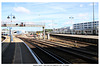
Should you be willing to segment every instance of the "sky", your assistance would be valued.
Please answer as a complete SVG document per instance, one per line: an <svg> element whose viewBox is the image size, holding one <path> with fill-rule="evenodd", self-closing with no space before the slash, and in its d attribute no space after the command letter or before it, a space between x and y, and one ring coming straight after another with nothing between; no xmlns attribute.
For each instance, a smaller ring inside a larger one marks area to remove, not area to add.
<svg viewBox="0 0 100 67"><path fill-rule="evenodd" d="M35 24L45 24L47 30L48 29L59 28L71 26L76 23L88 22L93 21L93 2L2 2L1 10L2 16L1 15L2 22L4 22L11 23L10 21L10 19L6 19L8 18L6 17L12 13L16 18L15 20L14 18L12 23L13 23L18 23L23 22ZM14 28L14 27L11 29L15 30L19 30L34 31L40 31L43 29L39 27L33 27L29 28L31 27L19 28ZM99 5L98 5L99 3L98 2L94 2L94 17L95 21L98 21L99 19L99 10L98 12L99 8L98 10ZM68 17L73 17L72 19Z"/></svg>

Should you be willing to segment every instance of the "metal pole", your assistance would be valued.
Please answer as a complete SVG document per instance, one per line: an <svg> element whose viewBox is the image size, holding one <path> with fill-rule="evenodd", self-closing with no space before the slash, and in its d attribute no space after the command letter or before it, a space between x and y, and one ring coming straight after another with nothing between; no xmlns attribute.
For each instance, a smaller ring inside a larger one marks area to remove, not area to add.
<svg viewBox="0 0 100 67"><path fill-rule="evenodd" d="M10 44L11 42L11 34L12 36L11 31L11 26L10 29ZM11 14L11 24L12 22L12 12Z"/></svg>
<svg viewBox="0 0 100 67"><path fill-rule="evenodd" d="M11 23L12 21L12 12L11 14Z"/></svg>
<svg viewBox="0 0 100 67"><path fill-rule="evenodd" d="M12 36L11 31L11 26L10 29L10 44L11 42L11 34ZM12 22L12 12L11 14L11 24Z"/></svg>
<svg viewBox="0 0 100 67"><path fill-rule="evenodd" d="M43 34L44 41L45 39L45 27L44 25L43 30L44 36Z"/></svg>
<svg viewBox="0 0 100 67"><path fill-rule="evenodd" d="M11 42L11 27L10 29L10 44Z"/></svg>
<svg viewBox="0 0 100 67"><path fill-rule="evenodd" d="M93 34L95 34L95 33L94 30L95 32L94 27L94 1L93 3Z"/></svg>
<svg viewBox="0 0 100 67"><path fill-rule="evenodd" d="M12 19L15 19L15 16L11 15L13 14L11 13L12 14L7 17L9 19L10 18L12 24ZM11 26L10 29L10 44L11 42L11 38L12 40L11 35L12 35L11 30Z"/></svg>

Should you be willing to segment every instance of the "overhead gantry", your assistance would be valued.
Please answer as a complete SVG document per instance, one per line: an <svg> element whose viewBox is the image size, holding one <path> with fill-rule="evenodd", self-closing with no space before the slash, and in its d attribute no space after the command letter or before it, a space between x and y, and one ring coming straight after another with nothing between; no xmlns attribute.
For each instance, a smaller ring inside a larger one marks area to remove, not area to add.
<svg viewBox="0 0 100 67"><path fill-rule="evenodd" d="M5 27L42 27L43 29L43 37L45 41L45 25L40 24L42 25L38 24L24 24L24 22L20 22L22 23L17 24L19 23L14 24L10 24L4 23L0 26ZM25 21L25 23L26 23L26 22ZM31 21L31 23L32 23L32 22ZM10 32L11 32L11 31L10 30Z"/></svg>

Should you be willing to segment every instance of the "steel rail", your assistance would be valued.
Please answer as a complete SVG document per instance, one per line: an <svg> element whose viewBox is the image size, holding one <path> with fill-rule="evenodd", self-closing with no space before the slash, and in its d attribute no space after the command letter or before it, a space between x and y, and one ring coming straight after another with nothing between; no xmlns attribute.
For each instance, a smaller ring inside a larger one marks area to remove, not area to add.
<svg viewBox="0 0 100 67"><path fill-rule="evenodd" d="M81 50L73 48L69 48L65 47L68 49L77 51L83 53L94 56L97 56L97 54L92 53ZM49 41L45 40L47 41L42 40L38 40L40 41L45 43L45 42L49 44L53 44L51 45L55 44L53 45L59 46L63 48L62 45L66 46L70 46L69 45L61 44Z"/></svg>
<svg viewBox="0 0 100 67"><path fill-rule="evenodd" d="M70 64L72 63L68 61L58 56L57 56L49 51L47 51L47 50L40 47L35 44L34 44L37 48L41 50L55 59L60 62L60 63L65 64L65 62L69 64ZM31 41L25 40L28 42L32 44L34 43L29 42ZM61 60L60 61L60 59L61 59Z"/></svg>
<svg viewBox="0 0 100 67"><path fill-rule="evenodd" d="M80 54L73 52L63 49L59 48L57 48L55 49L61 50L65 52L67 52L74 55L81 57L85 59L90 60L93 62L96 62L97 64L97 60L94 59L86 56L84 56ZM47 44L40 43L41 44L45 45ZM37 42L39 43L39 41ZM48 46L50 46L49 44ZM55 48L54 46L53 48ZM53 43L53 45L54 45L54 44ZM51 45L51 47L52 47L52 46Z"/></svg>
<svg viewBox="0 0 100 67"><path fill-rule="evenodd" d="M70 48L64 47L68 49L77 51L82 53L89 54L93 56L97 56L97 54L92 53L85 51L73 48ZM61 46L62 48L62 45L65 46L69 46L69 45L61 44L49 41L45 41L41 40L39 41L44 42L51 44L53 44L57 46Z"/></svg>
<svg viewBox="0 0 100 67"><path fill-rule="evenodd" d="M85 42L77 41L77 43L86 45L90 45L97 46L97 44L89 43ZM76 40L69 39L63 38L63 40L68 41L70 41L74 43ZM58 37L60 39L63 37ZM54 38L56 38L55 36Z"/></svg>

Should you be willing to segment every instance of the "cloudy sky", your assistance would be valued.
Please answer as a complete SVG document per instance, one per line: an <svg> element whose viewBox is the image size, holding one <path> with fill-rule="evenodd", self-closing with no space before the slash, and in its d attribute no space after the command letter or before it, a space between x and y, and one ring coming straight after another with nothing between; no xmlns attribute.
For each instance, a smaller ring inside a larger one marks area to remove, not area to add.
<svg viewBox="0 0 100 67"><path fill-rule="evenodd" d="M11 12L14 16L15 14L16 19L13 20L13 23L26 22L32 23L34 24L38 23L39 24L43 24L45 23L47 29L53 28L57 28L66 27L70 26L75 23L79 23L84 22L93 21L93 3L91 2L2 2L2 18L1 18L3 22L8 22L11 20L7 19L7 16L11 14ZM94 2L94 12L96 22L98 19L99 21L98 16L98 2ZM42 30L42 28L19 28L22 29L27 30L31 30L35 31L38 30ZM73 19L72 19L68 17L73 17ZM18 28L12 28L15 29L20 29Z"/></svg>

